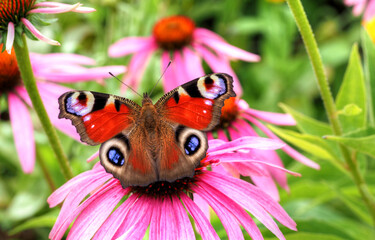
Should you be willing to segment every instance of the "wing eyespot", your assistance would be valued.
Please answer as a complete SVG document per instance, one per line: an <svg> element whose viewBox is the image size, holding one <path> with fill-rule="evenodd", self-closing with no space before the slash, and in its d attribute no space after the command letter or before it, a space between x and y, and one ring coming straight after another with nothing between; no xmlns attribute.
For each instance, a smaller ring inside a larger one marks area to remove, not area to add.
<svg viewBox="0 0 375 240"><path fill-rule="evenodd" d="M191 134L186 140L184 144L184 149L186 154L188 155L192 155L196 153L200 148L201 147L200 140L197 135Z"/></svg>

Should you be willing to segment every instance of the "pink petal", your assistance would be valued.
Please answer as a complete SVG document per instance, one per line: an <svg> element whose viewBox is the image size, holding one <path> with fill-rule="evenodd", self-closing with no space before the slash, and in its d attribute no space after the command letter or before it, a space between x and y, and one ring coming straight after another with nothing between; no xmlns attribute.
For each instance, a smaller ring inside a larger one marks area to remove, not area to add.
<svg viewBox="0 0 375 240"><path fill-rule="evenodd" d="M194 34L193 36L195 41L201 41L202 38L214 39L218 41L224 41L225 43L225 39L223 38L219 35L214 32L204 28L197 28L194 30Z"/></svg>
<svg viewBox="0 0 375 240"><path fill-rule="evenodd" d="M30 57L33 67L37 67L38 65L42 65L43 67L58 64L71 64L90 65L95 65L96 63L94 59L81 55L77 54L59 53L42 54L34 53L30 53Z"/></svg>
<svg viewBox="0 0 375 240"><path fill-rule="evenodd" d="M180 197L186 208L195 221L198 231L201 235L203 240L208 239L206 240L216 239L220 239L216 232L203 213L199 208L185 193L180 193Z"/></svg>
<svg viewBox="0 0 375 240"><path fill-rule="evenodd" d="M22 169L25 173L29 173L33 172L34 167L35 163L35 146L33 130L32 122L27 108L23 102L13 93L8 93L9 111L9 115L13 133L16 148L20 161Z"/></svg>
<svg viewBox="0 0 375 240"><path fill-rule="evenodd" d="M82 189L87 190L86 185L88 186L93 183L87 180L93 179L97 182L101 182L98 180L105 172L103 168L99 172L97 171L101 169L95 169L84 172L75 177L71 179L62 186L59 188L48 197L47 201L49 204L50 208L57 206L59 204L64 201L68 194L76 188L80 186L85 185ZM89 190L86 194L90 192Z"/></svg>
<svg viewBox="0 0 375 240"><path fill-rule="evenodd" d="M296 224L279 204L258 188L243 180L203 170L205 173L201 180L221 191L250 212L279 238L284 239L284 237L275 223L264 210L268 212L285 226L293 230L296 230Z"/></svg>
<svg viewBox="0 0 375 240"><path fill-rule="evenodd" d="M173 203L172 209L173 209L176 220L176 225L179 230L178 231L180 235L181 236L177 239L187 239L187 240L191 239L195 239L195 234L188 216L183 206L178 197L173 195L171 198L172 198L172 205Z"/></svg>
<svg viewBox="0 0 375 240"><path fill-rule="evenodd" d="M99 158L99 151L97 151L87 159L86 162L90 162L97 158L98 156Z"/></svg>
<svg viewBox="0 0 375 240"><path fill-rule="evenodd" d="M216 37L211 37L214 33L208 34L206 33L210 31L208 30L204 31L197 31L197 29L194 33L194 37L195 41L201 43L199 44L205 45L209 47L215 51L219 53L231 57L229 58L244 60L242 61L255 62L260 61L260 57L257 55L246 51L229 44L225 41Z"/></svg>
<svg viewBox="0 0 375 240"><path fill-rule="evenodd" d="M221 72L226 73L232 76L234 81L233 83L234 87L234 90L238 97L242 95L242 88L237 76L236 75L232 69L228 60L224 57L219 57L215 55L209 50L202 46L198 45L193 45L194 49L201 54L202 57L207 63L213 72Z"/></svg>
<svg viewBox="0 0 375 240"><path fill-rule="evenodd" d="M9 22L8 25L7 35L6 46L6 52L7 50L8 54L11 54L11 52L13 45L15 35L15 31L14 24L13 22Z"/></svg>
<svg viewBox="0 0 375 240"><path fill-rule="evenodd" d="M286 145L280 139L276 140L267 138L257 137L246 136L241 138L240 138L216 147L215 148L211 147L210 146L209 151L210 155L221 154L227 152L235 151L239 149L250 149L252 148L264 150L272 150L281 148Z"/></svg>
<svg viewBox="0 0 375 240"><path fill-rule="evenodd" d="M155 204L155 200L145 196L139 198L132 207L129 211L122 225L116 233L114 238L119 240L132 239L142 239L150 223L151 217L156 207L160 207Z"/></svg>
<svg viewBox="0 0 375 240"><path fill-rule="evenodd" d="M34 5L34 8L39 7L49 7L53 8L60 7L70 6L72 5L62 3L52 2L41 2ZM79 7L72 10L73 12L84 13L90 13L96 11L94 8L86 7Z"/></svg>
<svg viewBox="0 0 375 240"><path fill-rule="evenodd" d="M22 23L27 27L34 36L40 40L52 45L55 45L60 46L61 44L57 41L51 39L43 35L34 27L32 23L25 18L21 18Z"/></svg>
<svg viewBox="0 0 375 240"><path fill-rule="evenodd" d="M205 191L204 190L205 184L200 182L199 185L202 187L200 188L193 186L192 189L198 194L203 197L206 201L210 203L210 205L215 212L217 216L218 216L226 231L228 236L228 239L244 239L242 232L235 217L222 205L223 199L220 199L220 201L216 201L211 195L211 190L209 193ZM231 205L230 204L231 208L237 207L235 205Z"/></svg>
<svg viewBox="0 0 375 240"><path fill-rule="evenodd" d="M63 218L61 222L58 223L60 224L55 223L55 224L49 235L49 238L54 239L61 239L69 226L76 217L88 206L103 198L106 198L116 192L117 190L116 186L120 185L119 184L119 182L116 178L116 180L111 180L108 182L96 192L92 195L76 208L71 208L69 209L69 213L65 213ZM61 214L64 210L61 210L59 217L60 219ZM64 204L65 206L65 201Z"/></svg>
<svg viewBox="0 0 375 240"><path fill-rule="evenodd" d="M194 193L193 195L193 199L194 201L204 214L207 219L210 219L210 211L209 206L205 200L203 199L202 198L199 194Z"/></svg>
<svg viewBox="0 0 375 240"><path fill-rule="evenodd" d="M195 52L190 49L191 48L184 47L182 50L182 54L184 65L186 70L187 76L189 80L188 81L198 78L205 75L202 65L201 57Z"/></svg>
<svg viewBox="0 0 375 240"><path fill-rule="evenodd" d="M211 203L210 205L215 209L221 209L221 215L231 215L236 218L232 224L236 222L236 219L241 224L250 235L254 239L263 239L263 238L258 228L252 219L246 211L240 207L237 203L224 194L219 191L214 187L202 181L197 184L199 184L200 188L194 187L195 191L199 191L199 192L207 201ZM239 235L238 238L243 238L242 232L240 237ZM232 239L229 234L228 235L229 239ZM233 239L237 239L237 237L233 238ZM216 214L219 216L219 213Z"/></svg>
<svg viewBox="0 0 375 240"><path fill-rule="evenodd" d="M259 150L255 149L251 151L255 157L259 159L263 159L264 161L269 162L275 165L282 167L284 166L280 158L275 151L269 150ZM232 123L235 128L237 129L241 129L241 133L237 135L259 136L249 123L241 119L238 119ZM283 188L288 190L287 180L286 175L284 172L279 171L274 168L270 167L268 167L268 169L271 174L275 179ZM232 139L235 139L240 136L234 136L234 135L231 130L230 132L232 137Z"/></svg>
<svg viewBox="0 0 375 240"><path fill-rule="evenodd" d="M320 167L319 165L298 152L289 146L287 145L281 148L289 155L296 160L310 167L317 169L321 168ZM274 134L265 126L261 123L255 119L249 116L247 117L245 117L249 120L261 130L268 136L273 139L281 140Z"/></svg>
<svg viewBox="0 0 375 240"><path fill-rule="evenodd" d="M188 75L183 57L179 51L174 51L173 54L172 62L170 66L166 71L164 75L164 79L163 83L165 92L168 92L177 87L191 80ZM165 68L169 62L169 53L167 52L163 52L162 59L162 68L165 69Z"/></svg>
<svg viewBox="0 0 375 240"><path fill-rule="evenodd" d="M78 72L71 72L67 71L63 72L46 72L42 74L39 74L39 77L43 77L42 78L50 81L59 82L63 82L68 83L84 81L90 81L96 79L108 78L112 78L112 76L108 73L110 72L115 75L118 75L123 73L127 70L125 66L103 66L105 67L87 68L82 69L82 71Z"/></svg>
<svg viewBox="0 0 375 240"><path fill-rule="evenodd" d="M110 57L120 57L125 56L129 54L135 53L139 53L144 51L148 51L151 49L156 49L156 44L153 38L149 37L127 37L117 41L116 43L112 44L109 48L108 53Z"/></svg>
<svg viewBox="0 0 375 240"><path fill-rule="evenodd" d="M128 194L129 190L124 189L120 186L114 187L111 195L102 195L102 197L97 198L95 202L84 209L75 221L72 227L69 232L68 239L76 239L78 240L83 239L91 239L95 233L101 226L110 214L115 207L124 196Z"/></svg>
<svg viewBox="0 0 375 240"><path fill-rule="evenodd" d="M51 8L35 8L31 10L27 13L39 13L52 14L56 14L68 12L72 11L76 9L82 5L83 4L78 3L73 5L67 5L69 4L53 7ZM35 7L35 5L33 6ZM40 7L40 5L38 6Z"/></svg>
<svg viewBox="0 0 375 240"><path fill-rule="evenodd" d="M128 70L127 74L124 75L123 81L132 87L136 89L138 89L139 84L141 80L141 78L144 72L147 65L149 59L156 48L155 46L151 47L151 45L149 48L144 50L145 51L140 51L134 54L128 66Z"/></svg>
<svg viewBox="0 0 375 240"><path fill-rule="evenodd" d="M370 21L373 17L374 19L375 13L375 2L374 0L370 0L370 1L367 6L365 11L363 19L365 20L363 21Z"/></svg>
<svg viewBox="0 0 375 240"><path fill-rule="evenodd" d="M80 137L76 129L72 124L70 120L64 119L59 119L58 116L60 111L59 108L58 99L62 94L71 90L71 89L54 84L48 83L37 83L38 88L40 92L40 95L45 106L47 112L53 125L58 129L69 136L76 140L80 142Z"/></svg>
<svg viewBox="0 0 375 240"><path fill-rule="evenodd" d="M161 236L161 219L164 212L163 213L161 212L162 210L160 206L161 206L162 203L160 199L156 197L155 202L156 200L155 205L160 207L156 207L155 206L153 213L152 218L151 216L149 235L149 239L153 239L157 240L162 239Z"/></svg>
<svg viewBox="0 0 375 240"><path fill-rule="evenodd" d="M280 201L279 193L276 185L272 178L264 176L251 176L251 180L253 181L255 185L261 189L264 189L264 192L269 195L272 199L278 202Z"/></svg>
<svg viewBox="0 0 375 240"><path fill-rule="evenodd" d="M261 111L249 108L245 112L257 118L270 123L278 125L286 125L292 126L296 125L296 123L293 117L289 114L276 113Z"/></svg>
<svg viewBox="0 0 375 240"><path fill-rule="evenodd" d="M134 204L137 200L139 196L138 194L133 194L116 209L99 229L93 238L93 240L108 240L112 239L114 235L117 231L122 224L123 226L123 222L128 213L130 209Z"/></svg>

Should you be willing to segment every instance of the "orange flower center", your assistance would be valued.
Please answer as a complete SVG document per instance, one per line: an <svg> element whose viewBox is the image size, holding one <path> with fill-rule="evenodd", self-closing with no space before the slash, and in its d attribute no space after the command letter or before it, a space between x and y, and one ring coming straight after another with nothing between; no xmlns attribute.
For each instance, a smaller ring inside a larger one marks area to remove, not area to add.
<svg viewBox="0 0 375 240"><path fill-rule="evenodd" d="M19 22L21 18L26 17L27 13L32 7L35 3L35 0L0 0L0 31L3 31L7 29L7 26L9 22L17 23Z"/></svg>
<svg viewBox="0 0 375 240"><path fill-rule="evenodd" d="M5 51L1 53L0 54L0 94L11 90L16 86L21 84L20 72L19 71L16 59L13 48L11 53L10 55ZM0 49L2 49L2 44L0 44Z"/></svg>
<svg viewBox="0 0 375 240"><path fill-rule="evenodd" d="M180 49L184 46L188 45L192 41L194 29L195 29L195 25L193 21L189 18L182 16L171 16L173 17L164 18L157 22L154 27L153 31L153 35L156 41L160 47L166 50L173 50Z"/></svg>
<svg viewBox="0 0 375 240"><path fill-rule="evenodd" d="M230 98L224 101L224 106L223 106L221 111L220 122L218 126L215 128L218 129L227 128L237 117L239 113L238 103L238 99L235 97L230 97Z"/></svg>

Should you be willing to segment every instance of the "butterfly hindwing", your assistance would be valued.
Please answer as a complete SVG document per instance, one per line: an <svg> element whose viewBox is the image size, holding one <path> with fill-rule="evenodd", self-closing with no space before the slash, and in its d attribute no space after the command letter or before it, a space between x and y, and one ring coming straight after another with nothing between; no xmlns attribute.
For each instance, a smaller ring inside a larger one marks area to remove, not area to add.
<svg viewBox="0 0 375 240"><path fill-rule="evenodd" d="M59 99L59 105L60 111L59 118L66 118L71 120L81 138L81 141L85 142L91 145L96 145L104 142L108 140L133 124L141 107L131 100L112 95L88 91L72 91L64 94Z"/></svg>
<svg viewBox="0 0 375 240"><path fill-rule="evenodd" d="M162 112L168 120L196 129L204 131L208 131L214 128L219 122L221 113L221 109L226 99L236 96L233 90L233 78L227 74L221 73L217 73L201 77L184 84L165 94L155 105Z"/></svg>

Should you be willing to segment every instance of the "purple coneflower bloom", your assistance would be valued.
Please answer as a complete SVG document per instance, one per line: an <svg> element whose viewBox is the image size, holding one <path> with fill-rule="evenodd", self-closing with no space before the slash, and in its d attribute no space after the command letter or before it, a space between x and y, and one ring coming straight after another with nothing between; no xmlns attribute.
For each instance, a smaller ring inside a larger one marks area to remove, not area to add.
<svg viewBox="0 0 375 240"><path fill-rule="evenodd" d="M257 187L243 180L207 170L207 165L213 167L221 162L245 162L254 160L244 158L241 152L256 149L274 149L283 146L281 142L269 139L250 137L246 137L230 142L225 142L221 140L210 140L207 156L196 169L194 177L180 179L173 182L156 182L145 187L128 187L123 189L119 181L105 171L99 163L95 165L93 169L77 176L69 181L53 193L48 199L51 208L64 201L61 211L49 236L52 239L61 239L70 224L74 221L69 233L67 239L142 239L148 227L149 229L149 239L195 239L193 228L189 219L189 215L193 218L197 230L203 239L219 239L206 214L195 202L197 196L211 207L222 223L230 239L244 239L240 224L253 239L264 239L247 210L280 239L285 239L272 217L290 229L296 230L296 224L279 204Z"/></svg>
<svg viewBox="0 0 375 240"><path fill-rule="evenodd" d="M55 84L57 82L67 83L100 79L111 77L108 73L110 71L114 74L120 74L125 72L126 68L123 66L113 66L89 68L83 66L96 64L94 60L80 55L72 54L40 54L30 53L30 59L34 74L37 80L37 85L40 94L52 123L55 127L79 141L79 137L74 127L66 121L57 118L58 114L58 104L57 100L60 95L71 89ZM10 54L4 52L0 54L0 97L7 95L8 101L9 116L12 127L17 152L24 172L29 174L33 171L35 159L35 145L32 122L29 113L28 106L33 106L26 90L22 84L22 81L14 52Z"/></svg>
<svg viewBox="0 0 375 240"><path fill-rule="evenodd" d="M287 126L296 124L294 119L288 114L266 112L253 109L242 99L231 97L225 101L219 125L213 131L208 133L208 138L211 139L217 138L225 140L234 140L246 136L258 136L257 132L254 130L253 125L270 138L280 140L276 135L263 124L260 120L273 124ZM251 177L254 184L263 189L267 189L266 192L276 200L279 200L278 191L274 181L276 181L284 189L288 190L286 174L266 165L262 166L263 172L261 175L257 173L258 171L251 162L234 162L230 163L224 163L214 170L224 172L239 177L240 175ZM283 167L283 163L277 153L272 150L260 150L254 149L252 153L256 158L268 163L278 166ZM310 167L318 169L319 165L304 156L286 144L282 150L296 160Z"/></svg>
<svg viewBox="0 0 375 240"><path fill-rule="evenodd" d="M136 88L137 88L140 81L148 60L153 53L158 50L162 50L161 65L161 70L165 69L170 60L172 60L172 64L164 76L164 85L165 91L169 91L182 84L197 77L205 75L203 69L201 62L202 58L206 62L213 72L224 72L230 74L234 79L234 89L237 94L241 94L242 90L238 80L230 65L230 60L238 59L251 62L260 60L259 56L243 50L229 44L221 37L212 31L202 28L196 28L194 22L189 18L182 16L174 16L161 19L153 28L153 35L149 37L128 37L121 39L112 45L109 49L109 55L112 57L119 57L134 54L128 66L129 70L124 77L124 82Z"/></svg>
<svg viewBox="0 0 375 240"><path fill-rule="evenodd" d="M70 12L70 11L82 13L88 13L96 10L92 8L84 7L79 3L72 5L54 2L44 2L36 3L36 0L2 0L0 3L0 42L4 43L8 53L10 53L14 42L15 36L17 34L29 31L38 39L53 45L60 45L60 43L45 36L39 32L33 24L33 21L37 20L37 16L31 17L38 13L52 14L59 13ZM17 27L21 29L21 31L17 31Z"/></svg>

